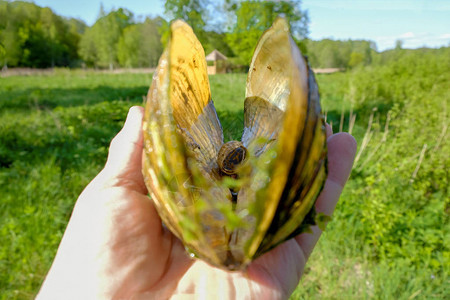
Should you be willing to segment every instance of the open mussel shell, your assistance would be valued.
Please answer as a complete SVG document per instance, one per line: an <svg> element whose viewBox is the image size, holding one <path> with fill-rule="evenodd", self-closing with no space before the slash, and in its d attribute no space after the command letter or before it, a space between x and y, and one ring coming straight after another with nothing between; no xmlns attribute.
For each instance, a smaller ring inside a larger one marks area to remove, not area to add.
<svg viewBox="0 0 450 300"><path fill-rule="evenodd" d="M288 25L284 19L278 18L270 29L265 32L256 47L248 75L245 101L244 131L240 142L235 141L224 144L222 129L211 98L204 51L190 27L182 21L172 22L169 43L161 58L148 94L143 128L144 134L144 152L143 175L151 197L164 223L184 244L192 254L216 266L231 270L242 269L254 259L286 240L304 231L307 225L314 224L314 203L326 179L326 143L325 124L321 113L318 89L314 76L290 35Z"/></svg>

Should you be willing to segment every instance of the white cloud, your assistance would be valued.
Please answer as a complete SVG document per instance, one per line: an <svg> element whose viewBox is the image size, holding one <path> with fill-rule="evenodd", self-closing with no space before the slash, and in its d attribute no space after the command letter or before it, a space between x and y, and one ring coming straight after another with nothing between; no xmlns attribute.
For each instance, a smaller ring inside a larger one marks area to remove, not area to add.
<svg viewBox="0 0 450 300"><path fill-rule="evenodd" d="M400 35L399 38L404 39L414 38L415 36L413 32L407 32L405 33Z"/></svg>
<svg viewBox="0 0 450 300"><path fill-rule="evenodd" d="M343 0L339 1L333 0L303 0L302 3L303 7L329 8L338 9L365 11L369 10L388 11L413 11L417 12L430 11L430 12L437 11L450 11L450 2L447 0L434 0L430 1L424 0L368 0L361 1L351 0Z"/></svg>
<svg viewBox="0 0 450 300"><path fill-rule="evenodd" d="M403 48L409 48L430 47L435 48L443 46L450 46L450 33L440 34L441 35L425 32L420 33L412 32L406 32L398 35L386 36L379 36L374 39L377 44L378 50L381 51L388 49L394 48L397 40L403 41Z"/></svg>

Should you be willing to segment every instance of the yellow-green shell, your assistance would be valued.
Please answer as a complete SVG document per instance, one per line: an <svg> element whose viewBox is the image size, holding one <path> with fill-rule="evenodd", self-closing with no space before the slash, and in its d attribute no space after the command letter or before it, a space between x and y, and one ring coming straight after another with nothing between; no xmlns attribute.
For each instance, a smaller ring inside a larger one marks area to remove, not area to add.
<svg viewBox="0 0 450 300"><path fill-rule="evenodd" d="M242 269L255 258L302 231L307 223L314 223L313 206L326 178L326 145L325 124L321 112L318 89L313 73L289 34L289 27L284 19L278 18L270 29L265 32L256 47L248 75L244 108L244 131L240 142L234 142L224 146L222 129L211 96L203 48L188 25L181 21L172 22L169 43L161 58L148 95L143 128L144 132L144 152L143 175L151 197L164 223L185 245L196 256L216 266L228 269ZM246 148L244 162L230 172L223 172L229 154L240 147Z"/></svg>

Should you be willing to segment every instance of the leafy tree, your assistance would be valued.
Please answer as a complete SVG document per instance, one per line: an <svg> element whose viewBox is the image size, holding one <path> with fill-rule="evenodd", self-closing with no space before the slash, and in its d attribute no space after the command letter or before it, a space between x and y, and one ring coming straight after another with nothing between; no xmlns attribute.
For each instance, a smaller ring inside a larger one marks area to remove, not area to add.
<svg viewBox="0 0 450 300"><path fill-rule="evenodd" d="M364 58L363 54L362 54L358 52L352 52L350 56L350 59L348 63L348 67L353 68L359 65L363 62Z"/></svg>
<svg viewBox="0 0 450 300"><path fill-rule="evenodd" d="M165 12L169 17L171 19L182 19L186 21L192 27L194 31L202 31L205 25L204 17L208 13L206 8L208 4L208 0L167 0L164 6L165 8Z"/></svg>
<svg viewBox="0 0 450 300"><path fill-rule="evenodd" d="M9 65L10 66L15 66L19 65L19 62L21 58L22 54L21 44L18 35L17 29L13 25L9 25L2 30L1 36L1 40L2 46L4 50L1 63L5 66Z"/></svg>
<svg viewBox="0 0 450 300"><path fill-rule="evenodd" d="M119 40L118 45L118 60L121 65L127 67L153 67L157 65L160 56L162 52L161 36L158 29L163 21L160 17L153 19L148 18L142 23L128 26L124 29L123 34Z"/></svg>
<svg viewBox="0 0 450 300"><path fill-rule="evenodd" d="M190 25L202 44L203 44L207 41L207 37L204 29L205 25L205 19L207 19L209 14L207 8L210 3L210 0L167 0L164 6L165 8L165 13L170 20L181 19L185 21ZM168 26L164 26L163 37L163 41L166 41L167 39Z"/></svg>
<svg viewBox="0 0 450 300"><path fill-rule="evenodd" d="M103 67L108 67L111 69L118 63L117 50L118 43L124 29L129 25L133 23L133 14L126 9L120 8L117 11L113 11L97 20L95 24L85 32L81 39L79 52L81 57L89 64L94 64Z"/></svg>
<svg viewBox="0 0 450 300"><path fill-rule="evenodd" d="M7 3L2 1L0 1L0 66L5 65L6 65L6 51L4 43L2 36L2 32L6 26L7 8Z"/></svg>
<svg viewBox="0 0 450 300"><path fill-rule="evenodd" d="M141 66L147 66L152 67L157 66L160 57L163 51L163 46L161 42L161 38L160 29L166 22L163 18L157 17L153 19L147 18L143 24L141 30L142 35L140 51L141 52L140 57L141 60L139 64Z"/></svg>
<svg viewBox="0 0 450 300"><path fill-rule="evenodd" d="M18 1L14 2L0 1L0 44L3 50L0 59L0 63L4 65L15 66L41 67L60 66L68 66L72 61L77 59L77 47L79 36L78 32L70 32L67 20L53 13L52 9L46 8L42 8L32 3Z"/></svg>
<svg viewBox="0 0 450 300"><path fill-rule="evenodd" d="M292 34L295 40L298 41L306 36L308 19L306 12L302 11L300 7L300 1L237 1L227 0L226 3L230 14L235 15L235 19L230 26L230 31L227 35L227 42L234 53L240 60L242 64L249 65L255 47L260 37L265 30L270 27L277 16L284 15L287 19L290 25Z"/></svg>
<svg viewBox="0 0 450 300"><path fill-rule="evenodd" d="M24 51L23 47L24 41L28 36L24 30L25 22L29 23L26 14L33 15L33 14L28 12L33 9L33 5L26 3L21 4L17 3L10 3L6 1L0 1L0 42L5 50L2 61L3 65L15 66L20 65Z"/></svg>
<svg viewBox="0 0 450 300"><path fill-rule="evenodd" d="M308 51L309 63L316 68L352 68L359 64L367 65L371 63L375 52L375 47L374 43L370 41L358 40L338 41L340 40L322 39L324 40L317 41L307 40L306 43Z"/></svg>
<svg viewBox="0 0 450 300"><path fill-rule="evenodd" d="M98 52L96 39L96 35L98 35L97 30L96 30L92 27L87 29L81 38L79 45L79 54L80 56L88 66L95 66L97 65L98 57Z"/></svg>
<svg viewBox="0 0 450 300"><path fill-rule="evenodd" d="M139 54L139 42L141 38L141 34L140 30L141 24L136 24L128 26L124 29L123 34L120 38L117 46L118 46L117 54L120 65L126 67L133 67L138 66Z"/></svg>
<svg viewBox="0 0 450 300"><path fill-rule="evenodd" d="M165 4L165 13L170 20L181 19L187 22L192 28L205 49L206 54L207 54L215 49L217 49L229 57L234 55L226 40L226 36L223 32L224 30L224 26L223 22L218 21L222 12L218 12L222 7L218 4L208 0L168 0ZM164 21L161 25L160 29L163 44L165 45L168 39L169 29L169 24ZM214 10L214 19L212 13L209 11Z"/></svg>
<svg viewBox="0 0 450 300"><path fill-rule="evenodd" d="M63 20L67 25L68 29L67 36L67 43L71 46L68 48L69 54L70 66L79 66L81 62L80 63L80 58L78 52L81 37L84 33L88 27L83 21L73 18Z"/></svg>
<svg viewBox="0 0 450 300"><path fill-rule="evenodd" d="M225 33L221 33L214 31L206 31L205 34L207 38L206 42L203 45L206 54L208 54L214 50L216 49L218 50L226 56L229 57L235 56L233 52L226 41L226 35Z"/></svg>

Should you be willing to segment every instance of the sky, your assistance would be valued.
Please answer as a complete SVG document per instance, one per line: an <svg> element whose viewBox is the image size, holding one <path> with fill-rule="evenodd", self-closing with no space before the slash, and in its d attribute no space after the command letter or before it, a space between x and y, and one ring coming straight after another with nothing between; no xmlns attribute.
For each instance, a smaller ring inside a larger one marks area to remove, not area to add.
<svg viewBox="0 0 450 300"><path fill-rule="evenodd" d="M375 41L379 51L394 48L397 40L402 40L404 48L416 48L424 46L431 47L450 46L450 0L316 0L302 0L301 10L307 10L310 19L309 28L309 38L316 40L327 38L346 40L351 39L363 39ZM159 15L163 16L164 0L79 0L75 1L61 0L34 0L33 2L40 6L47 6L60 15L67 17L73 17L81 19L89 25L93 25L98 15L101 2L106 11L123 7L133 12L135 16Z"/></svg>

